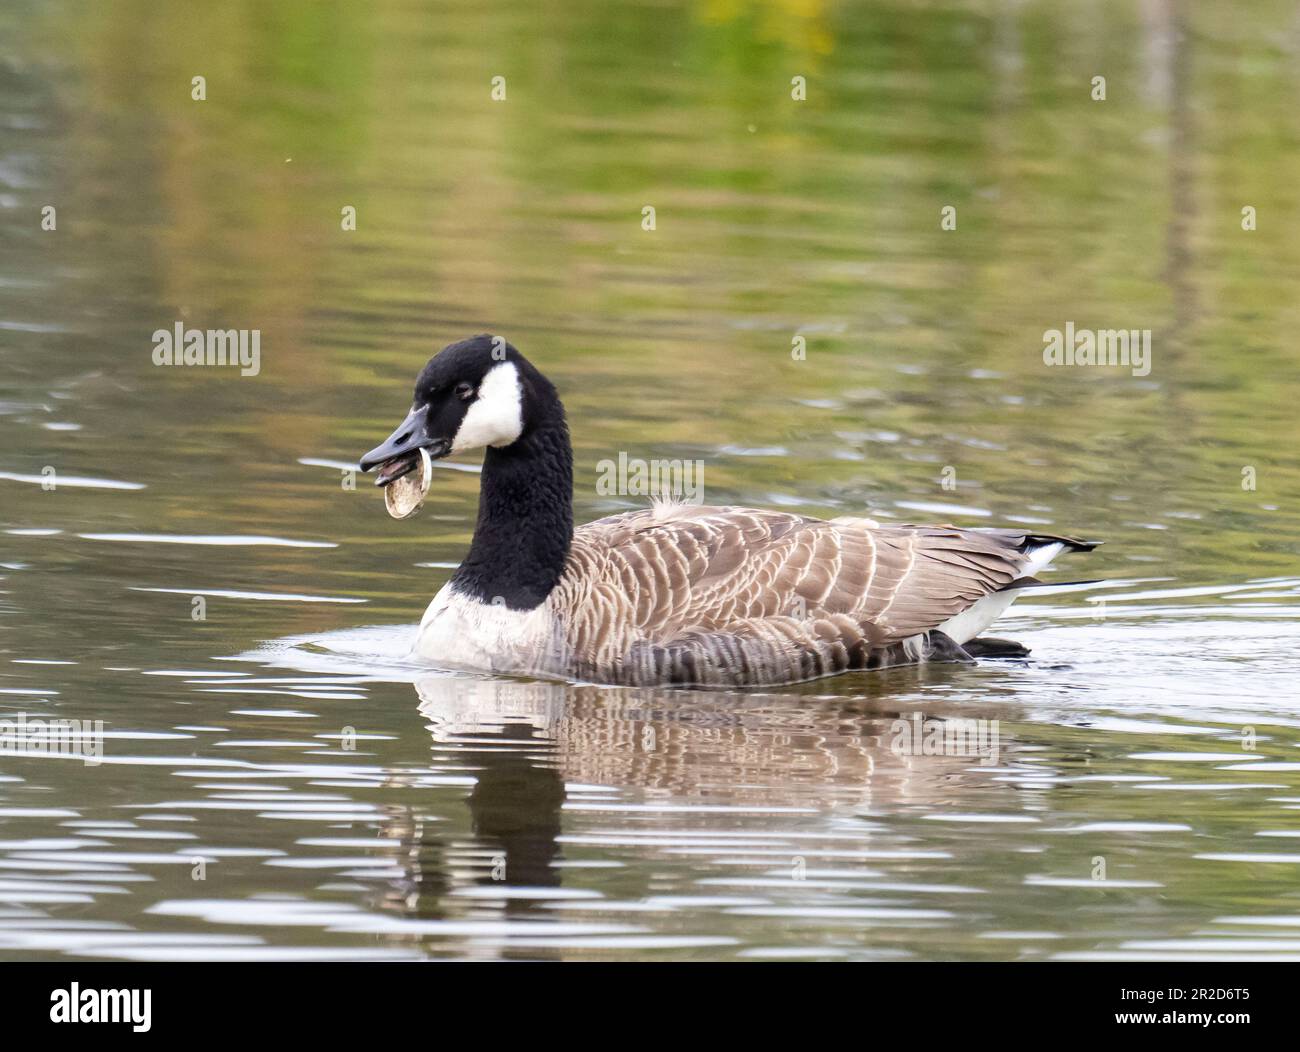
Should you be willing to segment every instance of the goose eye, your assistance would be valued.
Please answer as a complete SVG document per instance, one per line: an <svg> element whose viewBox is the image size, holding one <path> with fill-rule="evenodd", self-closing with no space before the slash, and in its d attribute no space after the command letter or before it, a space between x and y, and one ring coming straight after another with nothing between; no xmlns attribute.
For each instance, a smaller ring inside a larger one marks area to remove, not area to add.
<svg viewBox="0 0 1300 1052"><path fill-rule="evenodd" d="M462 382L457 385L455 389L455 395L460 399L464 401L470 399L474 393L474 389L472 385L466 382Z"/></svg>

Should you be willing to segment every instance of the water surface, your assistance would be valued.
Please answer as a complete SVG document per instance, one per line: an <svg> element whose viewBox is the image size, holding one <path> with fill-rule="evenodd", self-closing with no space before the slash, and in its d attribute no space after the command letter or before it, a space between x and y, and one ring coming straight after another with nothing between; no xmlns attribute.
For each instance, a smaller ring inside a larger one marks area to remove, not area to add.
<svg viewBox="0 0 1300 1052"><path fill-rule="evenodd" d="M40 751L0 757L0 955L27 958L1106 959L1300 958L1300 738L1295 651L1300 614L1298 368L1300 29L1292 5L1048 4L661 3L615 13L605 4L154 5L17 1L0 11L0 718L103 720L102 763ZM417 519L391 522L375 489L346 470L401 418L417 368L442 344L482 330L505 334L560 385L575 440L579 522L642 502L597 492L601 460L631 457L702 460L708 502L1073 532L1107 542L1058 573L1101 583L1019 601L1001 632L1033 647L1030 660L852 675L771 693L632 690L455 676L405 660L413 624L465 551L476 513L477 473L447 464ZM1045 367L1043 331L1066 326L1152 329L1152 371ZM261 330L261 371L154 366L151 333L174 325ZM997 721L996 756L898 751L899 719Z"/></svg>

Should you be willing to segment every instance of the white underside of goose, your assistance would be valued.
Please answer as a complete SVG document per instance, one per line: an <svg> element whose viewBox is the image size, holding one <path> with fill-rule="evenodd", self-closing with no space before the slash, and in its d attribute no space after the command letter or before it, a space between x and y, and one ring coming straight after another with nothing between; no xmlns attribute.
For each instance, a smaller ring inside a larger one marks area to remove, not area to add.
<svg viewBox="0 0 1300 1052"><path fill-rule="evenodd" d="M423 616L414 650L416 655L444 667L478 672L552 674L562 673L564 661L555 617L546 604L530 610L513 610L502 604L486 603L460 592L449 581L435 596Z"/></svg>

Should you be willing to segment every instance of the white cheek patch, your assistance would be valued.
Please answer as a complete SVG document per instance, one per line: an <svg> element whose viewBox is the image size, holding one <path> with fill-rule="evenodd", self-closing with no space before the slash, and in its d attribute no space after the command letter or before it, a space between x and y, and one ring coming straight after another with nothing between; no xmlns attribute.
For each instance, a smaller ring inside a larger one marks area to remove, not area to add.
<svg viewBox="0 0 1300 1052"><path fill-rule="evenodd" d="M504 362L493 367L486 375L480 387L477 398L470 406L454 438L451 451L457 453L486 446L507 446L518 438L522 430L521 386L516 366L511 362Z"/></svg>

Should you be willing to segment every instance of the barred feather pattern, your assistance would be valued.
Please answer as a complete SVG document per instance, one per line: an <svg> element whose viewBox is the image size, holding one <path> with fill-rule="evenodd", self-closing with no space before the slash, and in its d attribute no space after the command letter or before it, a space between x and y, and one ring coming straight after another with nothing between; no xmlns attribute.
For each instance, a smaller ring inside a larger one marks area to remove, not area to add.
<svg viewBox="0 0 1300 1052"><path fill-rule="evenodd" d="M1085 551L1090 543L1010 529L973 530L947 526L882 525L864 518L816 519L783 512L727 507L658 505L577 528L564 574L545 603L553 628L536 668L598 682L629 685L758 686L794 683L854 669L876 668L962 653L934 629L985 596L1023 578L1034 544L1057 542Z"/></svg>

